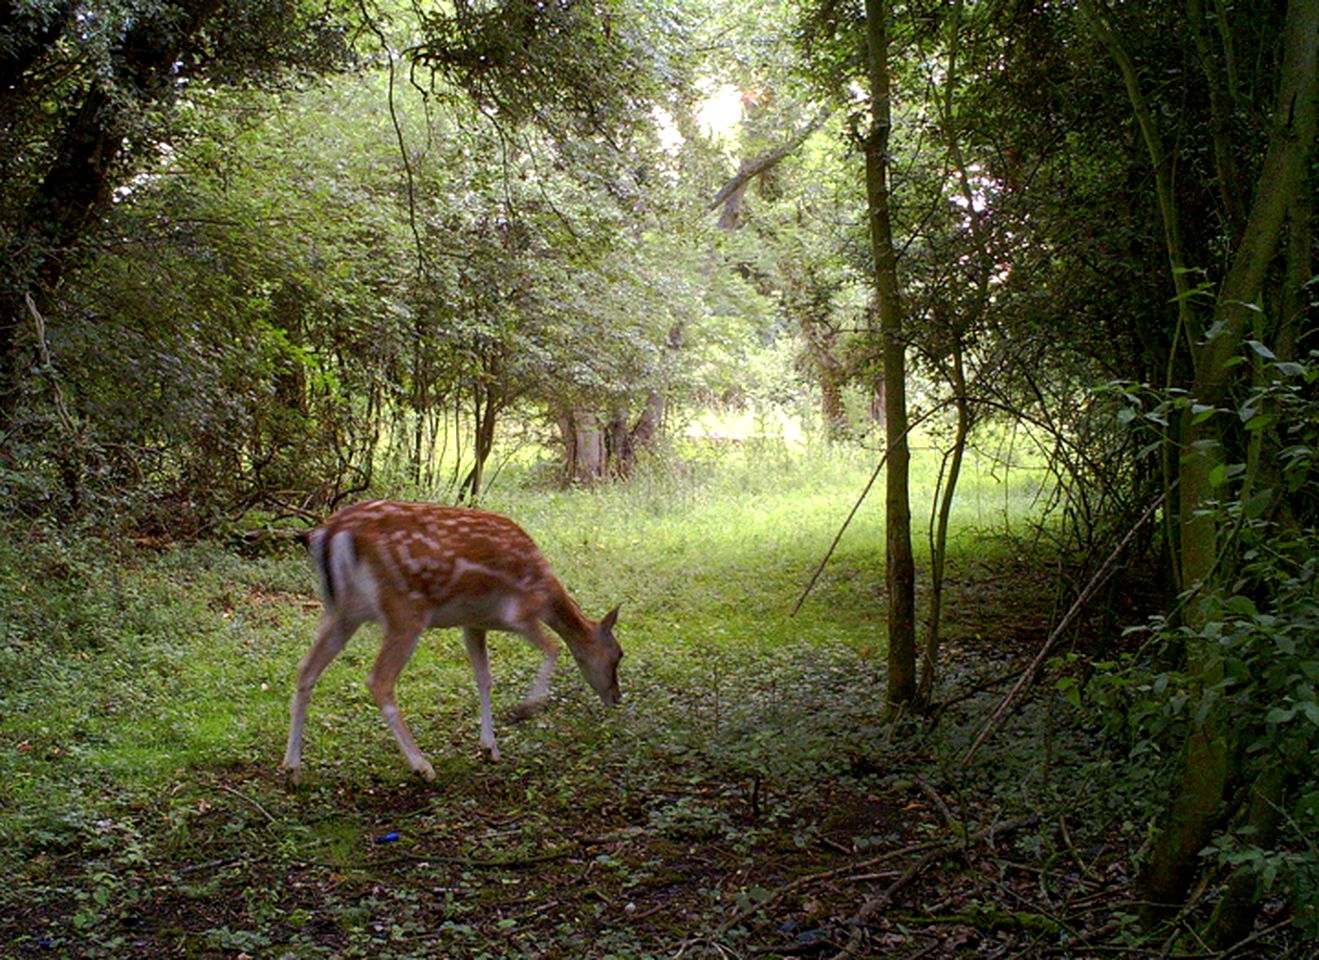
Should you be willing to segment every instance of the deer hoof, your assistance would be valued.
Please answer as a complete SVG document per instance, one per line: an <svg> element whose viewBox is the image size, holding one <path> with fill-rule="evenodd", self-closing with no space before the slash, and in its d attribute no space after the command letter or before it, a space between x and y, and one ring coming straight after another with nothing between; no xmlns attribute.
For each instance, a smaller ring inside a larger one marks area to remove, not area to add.
<svg viewBox="0 0 1319 960"><path fill-rule="evenodd" d="M437 777L433 767L428 761L422 761L420 765L414 767L415 773L428 783L432 783L436 781Z"/></svg>
<svg viewBox="0 0 1319 960"><path fill-rule="evenodd" d="M509 719L514 722L521 722L532 718L541 712L544 707L544 701L524 701L512 709L509 713Z"/></svg>

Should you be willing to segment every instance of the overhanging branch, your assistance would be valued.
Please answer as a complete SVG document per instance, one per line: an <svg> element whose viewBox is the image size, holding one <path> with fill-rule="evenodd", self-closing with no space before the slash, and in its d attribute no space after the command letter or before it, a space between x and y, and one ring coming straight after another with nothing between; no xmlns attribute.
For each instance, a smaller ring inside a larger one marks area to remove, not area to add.
<svg viewBox="0 0 1319 960"><path fill-rule="evenodd" d="M808 137L821 127L833 112L833 108L827 107L822 109L787 141L775 148L755 158L743 160L738 172L722 187L708 205L707 209L712 211L726 204L735 204L751 180L769 170L798 149Z"/></svg>

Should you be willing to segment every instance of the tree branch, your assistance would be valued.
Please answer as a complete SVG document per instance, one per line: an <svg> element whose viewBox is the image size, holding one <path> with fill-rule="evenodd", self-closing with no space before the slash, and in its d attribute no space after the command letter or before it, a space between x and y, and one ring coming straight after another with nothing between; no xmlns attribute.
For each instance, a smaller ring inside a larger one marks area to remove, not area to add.
<svg viewBox="0 0 1319 960"><path fill-rule="evenodd" d="M799 148L809 136L821 127L833 113L833 107L825 107L820 110L807 124L793 135L788 141L756 158L744 160L738 171L718 192L706 208L712 211L723 205L742 192L749 181L769 170Z"/></svg>

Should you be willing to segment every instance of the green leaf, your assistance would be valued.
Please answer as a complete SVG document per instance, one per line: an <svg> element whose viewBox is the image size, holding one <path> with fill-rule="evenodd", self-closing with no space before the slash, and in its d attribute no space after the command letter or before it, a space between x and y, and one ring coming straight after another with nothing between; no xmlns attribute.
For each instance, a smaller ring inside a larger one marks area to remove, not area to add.
<svg viewBox="0 0 1319 960"><path fill-rule="evenodd" d="M1261 342L1257 340L1247 340L1246 342L1256 354L1266 359L1271 360L1276 359L1274 352Z"/></svg>
<svg viewBox="0 0 1319 960"><path fill-rule="evenodd" d="M1245 430L1252 432L1258 432L1273 422L1273 418L1266 414L1256 414L1245 422Z"/></svg>
<svg viewBox="0 0 1319 960"><path fill-rule="evenodd" d="M1255 617L1258 613L1257 608L1253 601L1248 597L1241 595L1234 595L1226 600L1223 605L1225 610L1233 614L1248 617Z"/></svg>
<svg viewBox="0 0 1319 960"><path fill-rule="evenodd" d="M1270 488L1265 488L1255 492L1242 503L1242 511L1248 519L1258 519L1270 508L1274 498L1274 491Z"/></svg>

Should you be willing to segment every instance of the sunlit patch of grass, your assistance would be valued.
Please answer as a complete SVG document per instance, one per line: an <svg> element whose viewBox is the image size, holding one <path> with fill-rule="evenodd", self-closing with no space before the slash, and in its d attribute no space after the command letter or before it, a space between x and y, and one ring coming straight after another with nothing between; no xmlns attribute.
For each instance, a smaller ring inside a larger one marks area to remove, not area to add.
<svg viewBox="0 0 1319 960"><path fill-rule="evenodd" d="M451 843L453 854L487 858L537 850L573 817L609 830L644 826L676 845L709 838L747 852L770 831L810 831L791 819L794 804L848 775L855 757L871 755L881 730L884 641L882 491L873 490L799 613L792 608L874 469L871 452L807 444L799 451L772 441L686 446L679 464L648 465L629 483L578 491L499 483L483 505L513 516L533 535L572 594L594 617L621 602L623 706L611 711L599 704L564 656L548 711L517 726L501 718L531 686L538 658L517 636L492 641L500 764L485 764L478 754L476 689L457 632L436 632L423 643L399 683L399 702L440 777L435 787L418 784L406 768L363 683L378 648L379 628L365 626L323 676L310 703L303 791L288 797L276 786L294 667L313 639L318 612L308 561L300 548L253 560L211 543L118 559L87 543L0 541L0 847L7 874L24 875L33 859L76 852L127 870L143 850L182 869L194 860L234 870L226 884L201 869L183 882L202 901L241 883L243 862L276 856L345 873L367 870L379 836L398 831ZM1036 478L1024 470L1001 478L969 468L956 520L958 550L1030 509ZM656 865L603 861L594 869L621 885L657 872ZM915 504L927 498L938 468L927 455L917 459ZM196 950L241 943L250 931L222 924ZM748 828L742 808L765 781L764 823ZM357 914L343 914L344 936L371 937ZM516 819L518 827L473 833L491 815ZM478 924L481 911L456 901L452 916ZM48 572L39 591L32 582L33 565ZM715 776L732 787L706 791Z"/></svg>

